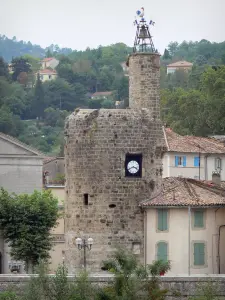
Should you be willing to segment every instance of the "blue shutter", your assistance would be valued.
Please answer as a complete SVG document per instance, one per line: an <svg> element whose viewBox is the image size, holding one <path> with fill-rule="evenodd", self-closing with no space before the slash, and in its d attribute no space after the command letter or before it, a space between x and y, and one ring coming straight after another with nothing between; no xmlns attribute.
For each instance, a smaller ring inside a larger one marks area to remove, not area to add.
<svg viewBox="0 0 225 300"><path fill-rule="evenodd" d="M194 243L194 265L200 266L201 265L205 265L205 244L203 243Z"/></svg>
<svg viewBox="0 0 225 300"><path fill-rule="evenodd" d="M161 260L166 261L168 260L168 254L167 243L163 242L159 242L157 245L157 260Z"/></svg>
<svg viewBox="0 0 225 300"><path fill-rule="evenodd" d="M197 228L203 228L204 226L204 212L200 210L196 210L198 211L194 211L194 227Z"/></svg>
<svg viewBox="0 0 225 300"><path fill-rule="evenodd" d="M162 231L166 231L168 228L168 211L165 209L158 209L158 230Z"/></svg>
<svg viewBox="0 0 225 300"><path fill-rule="evenodd" d="M194 167L199 167L199 157L194 157Z"/></svg>
<svg viewBox="0 0 225 300"><path fill-rule="evenodd" d="M186 167L186 156L183 156L183 167Z"/></svg>
<svg viewBox="0 0 225 300"><path fill-rule="evenodd" d="M179 158L178 156L175 156L175 166L177 167L178 166L178 162Z"/></svg>

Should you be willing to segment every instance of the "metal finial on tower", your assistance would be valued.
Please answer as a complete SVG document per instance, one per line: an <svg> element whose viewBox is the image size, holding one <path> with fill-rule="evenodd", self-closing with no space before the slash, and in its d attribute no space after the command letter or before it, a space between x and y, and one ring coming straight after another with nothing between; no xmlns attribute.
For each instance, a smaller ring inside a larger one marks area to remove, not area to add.
<svg viewBox="0 0 225 300"><path fill-rule="evenodd" d="M133 52L147 52L156 53L157 51L155 49L153 42L152 37L149 30L149 25L150 25L154 26L155 22L154 23L151 19L148 25L144 17L144 8L142 7L140 11L139 9L136 13L137 15L140 19L140 21L139 21L136 19L135 18L134 24L137 28L136 35L134 43Z"/></svg>

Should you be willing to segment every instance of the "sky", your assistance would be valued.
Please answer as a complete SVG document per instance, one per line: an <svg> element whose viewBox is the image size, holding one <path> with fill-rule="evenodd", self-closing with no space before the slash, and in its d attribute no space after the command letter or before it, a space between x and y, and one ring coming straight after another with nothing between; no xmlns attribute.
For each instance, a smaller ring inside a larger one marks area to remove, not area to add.
<svg viewBox="0 0 225 300"><path fill-rule="evenodd" d="M135 35L135 28L133 24L137 10L144 6L146 19L155 21L155 26L151 28L154 43L156 48L162 53L167 45L172 41L199 41L202 39L206 39L210 41L219 42L225 41L225 0L124 0L11 0L0 0L1 4L0 15L0 34L11 38L16 35L17 40L31 41L31 43L40 45L45 48L51 44L57 44L61 47L67 47L83 51L86 47L95 48L101 45L106 46L120 41L132 47Z"/></svg>

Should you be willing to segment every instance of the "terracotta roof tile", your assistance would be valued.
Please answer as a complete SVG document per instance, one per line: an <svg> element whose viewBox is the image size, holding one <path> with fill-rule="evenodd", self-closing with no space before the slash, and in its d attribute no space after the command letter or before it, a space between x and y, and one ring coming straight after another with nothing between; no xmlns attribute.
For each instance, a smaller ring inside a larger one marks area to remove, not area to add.
<svg viewBox="0 0 225 300"><path fill-rule="evenodd" d="M52 60L53 59L55 58L53 57L48 57L50 58L45 58L41 61L43 62L47 62Z"/></svg>
<svg viewBox="0 0 225 300"><path fill-rule="evenodd" d="M197 152L204 153L224 153L225 155L225 147L224 143L214 138L205 137L189 136L182 136L176 133L171 129L169 128L165 128L165 132L166 142L168 149L168 151L173 152L180 152L199 153Z"/></svg>
<svg viewBox="0 0 225 300"><path fill-rule="evenodd" d="M194 64L186 61L177 61L179 62L172 63L166 66L169 67L192 67L193 65Z"/></svg>
<svg viewBox="0 0 225 300"><path fill-rule="evenodd" d="M192 179L173 177L163 178L163 183L162 190L154 197L141 203L141 207L157 207L162 206L169 207L178 206L176 207L190 206L194 207L221 206L225 206L225 191L224 187L217 186L211 182L204 182Z"/></svg>

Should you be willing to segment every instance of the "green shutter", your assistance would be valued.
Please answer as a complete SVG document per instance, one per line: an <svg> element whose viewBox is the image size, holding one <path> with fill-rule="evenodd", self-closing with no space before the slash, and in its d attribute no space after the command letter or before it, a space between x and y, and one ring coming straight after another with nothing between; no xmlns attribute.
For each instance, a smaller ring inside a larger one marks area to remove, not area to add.
<svg viewBox="0 0 225 300"><path fill-rule="evenodd" d="M205 265L205 244L203 243L194 243L194 265Z"/></svg>
<svg viewBox="0 0 225 300"><path fill-rule="evenodd" d="M159 242L157 245L157 260L162 260L167 261L168 259L167 254L168 250L167 247L167 243L163 242Z"/></svg>
<svg viewBox="0 0 225 300"><path fill-rule="evenodd" d="M159 209L158 212L158 230L162 231L166 231L168 228L168 211L164 209Z"/></svg>
<svg viewBox="0 0 225 300"><path fill-rule="evenodd" d="M199 228L203 228L204 226L204 212L200 210L196 210L198 211L194 211L194 227Z"/></svg>

